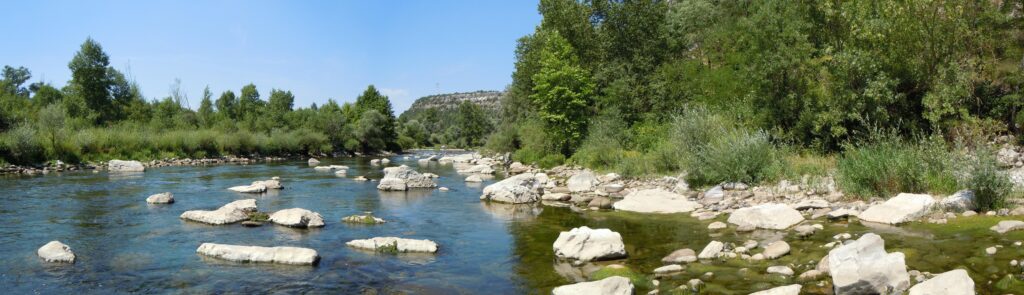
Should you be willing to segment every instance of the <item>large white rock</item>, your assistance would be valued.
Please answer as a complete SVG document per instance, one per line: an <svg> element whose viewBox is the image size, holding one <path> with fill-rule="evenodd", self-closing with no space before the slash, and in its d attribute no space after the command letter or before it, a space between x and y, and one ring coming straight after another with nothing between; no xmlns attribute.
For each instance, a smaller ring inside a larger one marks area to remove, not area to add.
<svg viewBox="0 0 1024 295"><path fill-rule="evenodd" d="M70 247L58 241L51 241L37 250L37 255L47 262L53 262L74 263L76 257L74 253L72 252Z"/></svg>
<svg viewBox="0 0 1024 295"><path fill-rule="evenodd" d="M684 213L693 211L700 205L695 202L690 201L684 196L661 189L648 189L630 193L622 200L613 204L613 208L617 210L647 213Z"/></svg>
<svg viewBox="0 0 1024 295"><path fill-rule="evenodd" d="M969 190L961 190L952 195L945 198L941 201L942 208L949 211L957 212L961 212L976 209L974 202L974 195L973 191Z"/></svg>
<svg viewBox="0 0 1024 295"><path fill-rule="evenodd" d="M257 181L250 185L236 186L228 188L229 190L241 193L262 193L267 191L268 187L261 182L262 181Z"/></svg>
<svg viewBox="0 0 1024 295"><path fill-rule="evenodd" d="M928 280L913 286L909 291L909 295L930 295L934 294L953 295L975 295L975 284L965 269L956 269L938 275Z"/></svg>
<svg viewBox="0 0 1024 295"><path fill-rule="evenodd" d="M749 294L752 295L799 295L803 285L798 284L789 285L778 287Z"/></svg>
<svg viewBox="0 0 1024 295"><path fill-rule="evenodd" d="M428 240L409 239L393 237L375 237L370 239L363 239L348 241L346 245L354 248L377 251L387 249L403 253L410 252L417 252L434 253L438 251L438 246L435 242Z"/></svg>
<svg viewBox="0 0 1024 295"><path fill-rule="evenodd" d="M593 229L583 226L578 228L574 228L567 232L561 232L553 245L553 249L556 257L564 259L573 260L577 262L584 262L622 258L627 256L627 254L621 235L608 229Z"/></svg>
<svg viewBox="0 0 1024 295"><path fill-rule="evenodd" d="M593 191L600 182L596 176L592 172L588 170L584 170L570 177L567 181L567 185L570 192L578 193L579 192L588 192Z"/></svg>
<svg viewBox="0 0 1024 295"><path fill-rule="evenodd" d="M1007 232L1017 230L1024 229L1024 221L1014 220L1004 220L995 225L989 228L998 233L1003 234Z"/></svg>
<svg viewBox="0 0 1024 295"><path fill-rule="evenodd" d="M377 188L384 191L404 191L413 188L431 188L436 187L436 183L431 178L416 171L405 165L400 165L402 166L384 168L385 176L381 180Z"/></svg>
<svg viewBox="0 0 1024 295"><path fill-rule="evenodd" d="M248 262L271 263L298 265L313 265L317 263L319 259L317 251L309 248L291 247L267 247L253 246L233 245L210 243L203 243L197 248L196 252L203 255L225 260L239 262Z"/></svg>
<svg viewBox="0 0 1024 295"><path fill-rule="evenodd" d="M780 230L786 229L804 220L803 216L796 210L784 204L770 203L751 207L747 207L736 210L729 217L727 222L741 226L748 225L757 228Z"/></svg>
<svg viewBox="0 0 1024 295"><path fill-rule="evenodd" d="M145 167L141 162L137 161L112 160L108 162L108 170L114 172L145 172Z"/></svg>
<svg viewBox="0 0 1024 295"><path fill-rule="evenodd" d="M306 228L317 227L322 227L325 225L322 217L319 213L300 208L293 208L289 209L286 209L275 212L269 216L269 220L277 224L292 227Z"/></svg>
<svg viewBox="0 0 1024 295"><path fill-rule="evenodd" d="M255 212L257 208L255 199L244 199L235 201L227 204L215 210L210 211L200 210L193 210L187 211L181 214L180 218L188 220L216 225L228 224L242 221L248 219L251 212Z"/></svg>
<svg viewBox="0 0 1024 295"><path fill-rule="evenodd" d="M169 192L164 192L149 196L146 200L147 203L156 204L168 204L174 202L173 194Z"/></svg>
<svg viewBox="0 0 1024 295"><path fill-rule="evenodd" d="M634 291L634 286L628 278L617 276L613 276L601 280L589 282L585 282L568 285L559 286L552 290L552 295L632 295Z"/></svg>
<svg viewBox="0 0 1024 295"><path fill-rule="evenodd" d="M717 258L719 254L723 251L725 245L721 242L717 241L711 241L698 255L698 259L712 259Z"/></svg>
<svg viewBox="0 0 1024 295"><path fill-rule="evenodd" d="M900 294L908 288L910 283L905 262L904 254L899 252L887 253L884 247L884 242L881 237L873 233L867 233L854 242L843 245L830 251L828 258L829 272L833 280L833 285L837 294Z"/></svg>
<svg viewBox="0 0 1024 295"><path fill-rule="evenodd" d="M542 186L536 179L534 174L530 173L524 173L513 176L487 186L483 190L483 194L479 199L507 203L527 203L539 201L542 190Z"/></svg>
<svg viewBox="0 0 1024 295"><path fill-rule="evenodd" d="M912 221L928 213L931 208L935 204L935 200L930 195L922 194L915 194L901 193L881 204L870 207L858 215L858 218L863 221L887 224L897 224Z"/></svg>
<svg viewBox="0 0 1024 295"><path fill-rule="evenodd" d="M493 167L492 169L490 165L486 165L483 164L479 165L475 165L465 169L460 170L456 171L459 173L466 174L493 174L494 172Z"/></svg>
<svg viewBox="0 0 1024 295"><path fill-rule="evenodd" d="M282 189L284 188L280 181L279 177L275 177L269 180L257 181L256 181L251 184L254 185L261 185L265 186L267 189Z"/></svg>

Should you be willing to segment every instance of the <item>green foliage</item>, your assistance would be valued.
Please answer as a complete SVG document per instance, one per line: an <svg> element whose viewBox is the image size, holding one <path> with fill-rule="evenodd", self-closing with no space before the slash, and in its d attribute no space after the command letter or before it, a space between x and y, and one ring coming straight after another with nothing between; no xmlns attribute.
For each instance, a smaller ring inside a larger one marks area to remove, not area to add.
<svg viewBox="0 0 1024 295"><path fill-rule="evenodd" d="M903 192L912 193L934 192L939 193L950 193L957 188L957 179L952 171L959 160L960 156L950 151L944 143L932 140L918 143L910 143L891 136L886 136L865 144L848 147L837 162L837 182L844 192L863 197L878 197L887 198Z"/></svg>
<svg viewBox="0 0 1024 295"><path fill-rule="evenodd" d="M555 31L543 35L546 39L541 50L540 69L532 78L534 82L533 93L530 97L533 102L538 108L538 115L545 123L544 129L554 140L556 150L566 156L570 155L584 138L587 124L587 117L595 86L589 77L589 73L580 66L578 57L574 54L573 49L566 39L562 37Z"/></svg>
<svg viewBox="0 0 1024 295"><path fill-rule="evenodd" d="M464 101L458 105L457 114L455 123L456 131L456 141L460 147L478 147L483 145L485 139L492 129L491 123L487 116L481 108L475 104L469 101Z"/></svg>
<svg viewBox="0 0 1024 295"><path fill-rule="evenodd" d="M998 170L998 162L995 157L994 153L988 150L983 150L976 153L976 159L971 168L970 175L967 180L966 187L974 193L974 203L978 209L983 211L1002 208L1005 207L1007 198L1011 193L1013 188L1013 184L1006 175Z"/></svg>
<svg viewBox="0 0 1024 295"><path fill-rule="evenodd" d="M393 140L393 138L389 138L387 132L386 127L389 122L387 117L381 114L376 110L370 109L361 115L359 120L356 124L356 128L354 134L359 141L359 150L365 153L370 153L385 150L388 144L388 140Z"/></svg>
<svg viewBox="0 0 1024 295"><path fill-rule="evenodd" d="M736 181L748 183L757 183L767 180L771 180L778 175L781 168L778 154L764 132L754 132L738 129L734 129L713 138L705 145L696 150L691 161L687 163L689 173L686 177L690 183L698 185L708 185Z"/></svg>
<svg viewBox="0 0 1024 295"><path fill-rule="evenodd" d="M651 283L650 278L643 274L626 267L604 267L588 275L590 280L596 281L614 276L618 276L627 278L631 281L633 285L639 288L650 289L654 287Z"/></svg>
<svg viewBox="0 0 1024 295"><path fill-rule="evenodd" d="M396 141L398 137L395 127L396 120L393 112L391 103L389 99L378 91L373 85L369 85L365 91L358 97L353 107L354 117L349 117L350 121L361 123L365 121L361 118L371 111L381 116L370 119L367 123L371 121L380 125L375 127L380 131L372 133L377 138L363 139L363 152L371 152L387 150L392 151L398 151L400 148ZM365 132L363 134L368 134L373 127L360 125L357 132Z"/></svg>

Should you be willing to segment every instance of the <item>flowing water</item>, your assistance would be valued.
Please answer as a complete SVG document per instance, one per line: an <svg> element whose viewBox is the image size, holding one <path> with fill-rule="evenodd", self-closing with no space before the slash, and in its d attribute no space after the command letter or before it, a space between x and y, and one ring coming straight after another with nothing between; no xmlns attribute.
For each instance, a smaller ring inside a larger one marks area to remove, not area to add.
<svg viewBox="0 0 1024 295"><path fill-rule="evenodd" d="M747 240L785 240L793 246L792 254L773 261L751 262L739 259L690 264L682 274L659 278L664 295L695 277L707 282L705 294L740 294L795 283L804 283L804 293L829 293L828 280L800 282L794 277L765 274L768 265L789 265L798 273L811 269L828 250L821 247L839 233L877 232L885 239L887 250L905 252L909 269L938 273L957 268L968 269L981 294L1023 293L1024 284L1004 277L1021 273L1020 267L1011 267L1009 260L1024 259L1024 248L1012 244L1024 239L1024 231L998 235L986 229L1001 219L993 217L958 218L945 225L914 224L900 227L866 227L858 223L826 223L826 229L805 240L789 232L762 231L738 234L730 229L710 233L706 228L711 221L699 221L686 215L649 215L620 212L576 212L568 208L483 203L478 198L483 187L499 178L468 186L450 165L419 166L416 161L393 157L391 165L406 164L422 172L439 174L438 184L452 191L427 190L393 193L377 192L375 182L355 182L350 179L361 174L376 180L383 176L380 167L369 166L369 158L343 158L324 160L322 164L349 165L348 178L314 170L301 161L266 164L152 168L141 174L121 174L81 172L33 176L11 176L0 179L0 282L4 294L131 293L224 293L435 294L545 294L554 287L585 278L592 270L609 263L623 264L634 271L639 295L653 288L649 275L664 256L678 248L702 249L711 239L740 244ZM237 225L212 226L180 220L178 216L185 210L210 209L243 198L255 198L262 212L298 207L320 212L328 225L319 229L294 229L269 224L251 229ZM627 259L578 268L556 261L551 246L559 232L583 225L621 232L629 254ZM296 246L316 249L322 258L317 266L288 266L226 262L197 255L194 250L203 242L267 246ZM437 241L442 249L436 254L389 254L366 252L345 247L345 241L378 236L396 236ZM75 264L44 263L34 252L51 239L69 244L78 257ZM225 188L279 175L287 189L257 195L232 193ZM380 225L341 224L341 217L371 211L390 222ZM148 195L166 191L174 192L176 203L168 205L147 205L144 200ZM985 247L1003 245L996 255L985 255Z"/></svg>

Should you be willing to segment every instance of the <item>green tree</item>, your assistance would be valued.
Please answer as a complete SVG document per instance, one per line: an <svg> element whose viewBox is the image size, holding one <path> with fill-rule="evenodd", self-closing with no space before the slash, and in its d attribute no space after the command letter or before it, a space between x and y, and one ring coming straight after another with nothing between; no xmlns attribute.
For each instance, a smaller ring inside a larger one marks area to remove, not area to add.
<svg viewBox="0 0 1024 295"><path fill-rule="evenodd" d="M240 118L238 108L239 103L234 92L229 90L223 92L217 100L216 102L217 112L220 117L225 120L237 120Z"/></svg>
<svg viewBox="0 0 1024 295"><path fill-rule="evenodd" d="M463 147L477 147L482 146L486 137L492 130L492 125L486 113L477 105L467 100L460 103L457 109L457 116L455 122L458 134L457 137L458 144Z"/></svg>
<svg viewBox="0 0 1024 295"><path fill-rule="evenodd" d="M88 37L68 65L72 73L72 78L69 84L73 94L81 100L90 112L84 116L100 123L104 122L111 117L114 110L112 102L110 98L111 76L108 72L109 58L99 43Z"/></svg>
<svg viewBox="0 0 1024 295"><path fill-rule="evenodd" d="M360 142L359 150L365 153L374 153L388 149L388 140L394 140L394 136L387 134L385 128L388 123L388 118L375 110L371 109L366 111L361 115L359 120L356 124L355 132L355 136Z"/></svg>
<svg viewBox="0 0 1024 295"><path fill-rule="evenodd" d="M294 102L294 95L289 91L273 89L270 94L267 106L268 114L267 118L278 124L282 122L285 115L292 110Z"/></svg>
<svg viewBox="0 0 1024 295"><path fill-rule="evenodd" d="M65 156L67 155L63 147L63 133L67 116L66 110L59 104L50 104L40 110L36 123L38 133L45 137L46 144L47 156L52 159L60 159L69 160Z"/></svg>
<svg viewBox="0 0 1024 295"><path fill-rule="evenodd" d="M29 89L23 86L31 77L31 73L27 68L21 67L15 68L5 65L0 76L0 91L14 95L27 97L29 94Z"/></svg>
<svg viewBox="0 0 1024 295"><path fill-rule="evenodd" d="M260 98L260 95L255 85L251 83L244 86L241 90L238 101L238 118L242 120L252 121L258 117L265 104Z"/></svg>
<svg viewBox="0 0 1024 295"><path fill-rule="evenodd" d="M396 141L398 136L395 130L395 123L396 121L389 98L380 93L373 85L369 85L365 91L361 95L357 97L354 107L357 114L365 114L371 110L384 117L384 121L381 128L384 135L383 138L387 150L396 151L400 149ZM362 122L361 115L356 118L356 122Z"/></svg>
<svg viewBox="0 0 1024 295"><path fill-rule="evenodd" d="M213 125L215 119L214 116L215 115L213 107L212 96L209 86L206 86L203 91L203 97L200 103L197 116L200 123L202 127L207 128Z"/></svg>
<svg viewBox="0 0 1024 295"><path fill-rule="evenodd" d="M541 52L540 71L532 77L535 84L533 88L534 93L530 97L538 107L538 114L545 124L545 132L557 140L557 149L568 158L584 137L587 126L587 119L595 86L586 70L581 67L578 59L569 43L556 32L552 32L544 35L546 39Z"/></svg>

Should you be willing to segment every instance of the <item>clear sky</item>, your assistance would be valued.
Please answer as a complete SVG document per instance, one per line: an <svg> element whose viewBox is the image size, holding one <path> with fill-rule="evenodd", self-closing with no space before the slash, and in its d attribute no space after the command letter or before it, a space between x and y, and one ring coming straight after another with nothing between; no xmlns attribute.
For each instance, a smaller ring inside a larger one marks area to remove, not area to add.
<svg viewBox="0 0 1024 295"><path fill-rule="evenodd" d="M71 77L67 64L84 40L90 36L101 44L110 57L112 66L129 74L139 83L147 99L167 97L175 78L181 79L181 88L189 95L191 108L197 108L203 87L209 85L216 96L226 90L238 91L245 84L254 82L265 100L271 88L290 90L296 95L296 107L323 103L329 98L350 102L371 83L391 98L397 114L406 109L416 98L430 94L479 90L503 90L511 81L516 39L532 32L540 20L534 1L511 0L473 1L114 1L95 1L11 1L3 4L5 13L0 22L6 29L0 47L0 65L25 66L33 73L32 81L47 81L61 88Z"/></svg>

